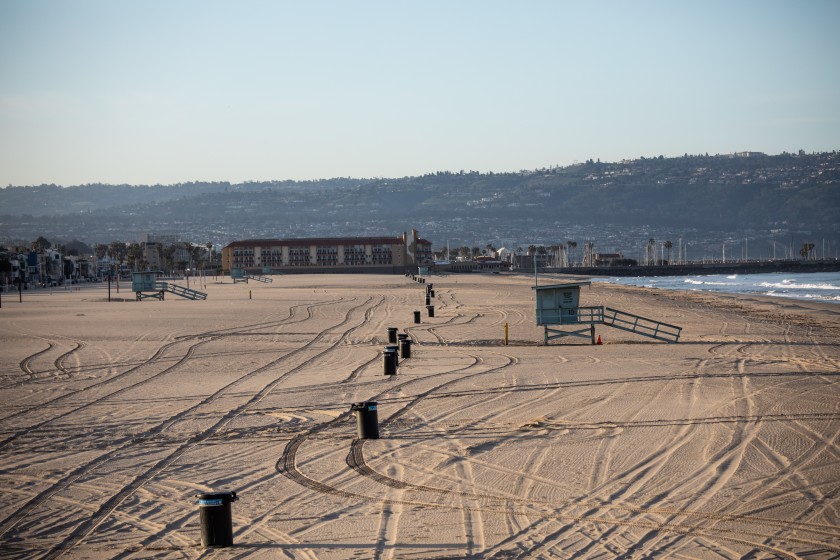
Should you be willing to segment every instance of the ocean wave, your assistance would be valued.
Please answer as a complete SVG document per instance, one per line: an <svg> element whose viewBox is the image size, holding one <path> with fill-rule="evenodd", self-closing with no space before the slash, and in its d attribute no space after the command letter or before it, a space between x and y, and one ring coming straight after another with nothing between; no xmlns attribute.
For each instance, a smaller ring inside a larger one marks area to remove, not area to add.
<svg viewBox="0 0 840 560"><path fill-rule="evenodd" d="M804 273L800 274L780 273L768 273L727 275L700 275L665 277L612 278L604 281L620 284L627 284L655 288L675 290L700 291L736 294L753 294L821 302L840 304L840 274L834 272L830 273Z"/></svg>
<svg viewBox="0 0 840 560"><path fill-rule="evenodd" d="M698 280L690 278L685 278L684 283L697 285L718 286L736 286L740 285L739 283L727 282L719 282Z"/></svg>
<svg viewBox="0 0 840 560"><path fill-rule="evenodd" d="M796 289L799 290L840 290L840 286L827 283L813 284L806 283L800 284L792 280L784 280L778 283L770 282L763 282L758 284L759 287L772 288Z"/></svg>

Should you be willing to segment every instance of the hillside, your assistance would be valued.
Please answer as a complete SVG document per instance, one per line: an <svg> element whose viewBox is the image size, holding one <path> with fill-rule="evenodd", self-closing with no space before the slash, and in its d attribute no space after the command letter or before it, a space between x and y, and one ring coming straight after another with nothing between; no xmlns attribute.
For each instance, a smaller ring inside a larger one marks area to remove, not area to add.
<svg viewBox="0 0 840 560"><path fill-rule="evenodd" d="M75 237L91 242L134 240L139 233L179 233L188 238L222 244L241 237L288 237L335 234L389 234L414 226L431 238L498 239L527 239L527 235L559 228L567 232L595 227L647 231L681 229L731 232L784 230L813 232L835 236L840 229L840 155L836 152L813 154L697 156L647 158L611 163L591 161L571 166L510 173L444 172L394 179L338 179L299 182L195 183L163 186L85 185L63 188L52 185L0 188L0 240L34 239L37 235Z"/></svg>

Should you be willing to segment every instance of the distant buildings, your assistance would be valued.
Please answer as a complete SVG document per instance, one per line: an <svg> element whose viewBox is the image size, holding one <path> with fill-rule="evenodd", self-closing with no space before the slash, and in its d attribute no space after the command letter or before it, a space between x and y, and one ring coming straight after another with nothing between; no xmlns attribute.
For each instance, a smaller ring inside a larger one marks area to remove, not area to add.
<svg viewBox="0 0 840 560"><path fill-rule="evenodd" d="M274 272L293 273L349 272L403 273L419 266L432 264L431 242L420 238L416 230L412 230L410 237L405 233L396 237L305 238L297 239L257 239L232 242L222 249L222 273L228 273L233 269L240 268L252 273L270 273Z"/></svg>

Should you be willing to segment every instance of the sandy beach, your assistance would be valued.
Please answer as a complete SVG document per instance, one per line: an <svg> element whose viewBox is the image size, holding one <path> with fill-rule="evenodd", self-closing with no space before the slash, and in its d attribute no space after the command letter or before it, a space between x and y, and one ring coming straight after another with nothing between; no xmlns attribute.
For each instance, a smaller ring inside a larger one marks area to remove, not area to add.
<svg viewBox="0 0 840 560"><path fill-rule="evenodd" d="M430 559L453 558L839 558L840 547L840 306L760 297L735 297L596 284L582 290L581 305L605 305L683 327L679 344L669 344L603 326L596 329L604 344L595 346L579 338L543 345L543 329L535 325L533 278L527 276L455 275L433 277L435 317L426 316L422 285L402 276L348 275L288 275L269 284L208 280L208 300L137 301L125 285L110 303L103 283L62 290L3 293L0 314L0 485L0 558L159 558ZM201 546L197 493L233 490L233 547L207 550ZM401 361L396 376L384 376L381 353L391 326L412 339L412 357ZM377 401L380 439L358 439L353 402ZM413 310L423 310L421 324L413 323Z"/></svg>

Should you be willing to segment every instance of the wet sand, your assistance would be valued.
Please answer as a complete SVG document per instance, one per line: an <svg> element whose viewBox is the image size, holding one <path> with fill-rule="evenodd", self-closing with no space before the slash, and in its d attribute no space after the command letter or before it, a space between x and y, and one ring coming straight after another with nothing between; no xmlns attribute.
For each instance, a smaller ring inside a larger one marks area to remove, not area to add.
<svg viewBox="0 0 840 560"><path fill-rule="evenodd" d="M400 275L275 276L273 284L207 282L208 300L137 301L125 288L109 303L103 284L63 290L3 294L0 316L0 485L0 557L5 558L536 558L838 558L840 548L840 306L762 297L728 296L602 285L583 288L581 305L604 305L683 327L679 344L668 344L599 325L602 346L578 338L543 346L543 329L534 324L533 278L490 275L434 276L435 318L424 312L424 287ZM196 493L232 489L241 498L232 504L235 546L208 553L201 545ZM401 361L396 377L384 377L381 354L391 326L413 339L412 358ZM377 401L381 439L357 439L352 402ZM413 310L422 310L422 324L413 324ZM503 345L505 323L509 324L509 345Z"/></svg>

